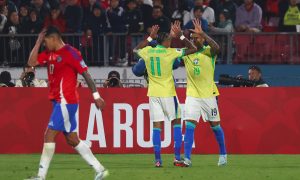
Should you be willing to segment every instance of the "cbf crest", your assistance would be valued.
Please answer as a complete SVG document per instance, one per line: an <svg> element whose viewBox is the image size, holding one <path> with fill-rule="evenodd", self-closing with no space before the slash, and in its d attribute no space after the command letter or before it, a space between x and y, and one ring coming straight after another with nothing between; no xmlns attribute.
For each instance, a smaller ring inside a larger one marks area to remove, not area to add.
<svg viewBox="0 0 300 180"><path fill-rule="evenodd" d="M194 59L193 61L194 65L198 65L199 63L199 59Z"/></svg>

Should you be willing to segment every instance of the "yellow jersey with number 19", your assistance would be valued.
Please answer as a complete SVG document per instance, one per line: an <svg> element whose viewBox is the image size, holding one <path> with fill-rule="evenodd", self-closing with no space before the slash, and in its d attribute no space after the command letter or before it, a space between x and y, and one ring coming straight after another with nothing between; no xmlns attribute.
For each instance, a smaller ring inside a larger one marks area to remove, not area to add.
<svg viewBox="0 0 300 180"><path fill-rule="evenodd" d="M138 54L145 62L146 67L149 79L148 92L147 96L156 97L171 97L176 96L176 94L173 76L173 64L177 57L181 57L185 54L183 49L169 48L159 45L155 47L148 46L138 51Z"/></svg>
<svg viewBox="0 0 300 180"><path fill-rule="evenodd" d="M182 58L184 61L187 74L187 96L189 96L197 98L207 98L215 96L218 96L219 94L217 87L214 81L214 76L215 66L216 56L212 55L211 52L211 47L209 46L204 46L201 50L193 54L186 56Z"/></svg>

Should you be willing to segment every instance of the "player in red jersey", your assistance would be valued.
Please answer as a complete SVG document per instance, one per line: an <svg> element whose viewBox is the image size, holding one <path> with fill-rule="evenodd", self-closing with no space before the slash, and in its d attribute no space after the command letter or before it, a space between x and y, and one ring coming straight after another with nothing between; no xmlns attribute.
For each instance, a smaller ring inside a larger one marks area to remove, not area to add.
<svg viewBox="0 0 300 180"><path fill-rule="evenodd" d="M92 166L96 173L95 180L99 180L108 175L108 172L95 157L88 146L84 142L80 140L77 134L78 112L78 103L79 99L76 87L77 81L77 74L82 74L93 94L94 100L97 108L101 109L105 106L105 102L100 96L97 90L94 82L88 72L88 68L84 62L79 51L62 41L61 34L57 28L50 25L48 28L42 31L39 35L35 45L31 52L28 62L29 66L47 65L48 69L48 75L50 91L49 98L53 103L53 111L50 118L50 121L46 130L44 138L44 145L39 167L38 176L31 179L41 180L45 180L51 160L54 154L55 148L55 138L60 132L64 133L67 143L75 149L90 166ZM46 50L39 54L38 52L43 42L45 43Z"/></svg>

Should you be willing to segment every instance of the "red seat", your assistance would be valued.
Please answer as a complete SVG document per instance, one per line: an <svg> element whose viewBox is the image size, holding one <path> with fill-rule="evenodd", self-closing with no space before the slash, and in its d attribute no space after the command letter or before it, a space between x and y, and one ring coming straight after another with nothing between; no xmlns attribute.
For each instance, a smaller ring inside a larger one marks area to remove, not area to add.
<svg viewBox="0 0 300 180"><path fill-rule="evenodd" d="M233 60L233 63L236 64L243 63L247 63L248 61L249 55L248 50L249 52L249 46L252 42L252 36L248 34L246 35L238 34L240 35L234 35L233 40L234 40L235 48L235 56Z"/></svg>
<svg viewBox="0 0 300 180"><path fill-rule="evenodd" d="M263 35L258 34L256 35L255 36L255 42L256 52L259 63L267 63L271 61L272 59L272 51L275 39L274 35L267 35L261 34Z"/></svg>
<svg viewBox="0 0 300 180"><path fill-rule="evenodd" d="M295 53L296 51L296 42L293 36L294 35L286 34L280 34L275 36L275 41L274 45L273 52L272 64L287 64L291 63L291 59Z"/></svg>

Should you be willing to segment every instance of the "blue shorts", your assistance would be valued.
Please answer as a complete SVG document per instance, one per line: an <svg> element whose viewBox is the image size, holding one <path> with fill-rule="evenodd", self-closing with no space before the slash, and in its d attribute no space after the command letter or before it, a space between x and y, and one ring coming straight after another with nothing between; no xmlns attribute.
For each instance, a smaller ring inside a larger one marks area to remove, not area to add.
<svg viewBox="0 0 300 180"><path fill-rule="evenodd" d="M78 114L78 104L63 104L53 101L53 111L51 115L49 125L48 123L48 128L53 129L51 130L61 131L65 133L77 132Z"/></svg>

